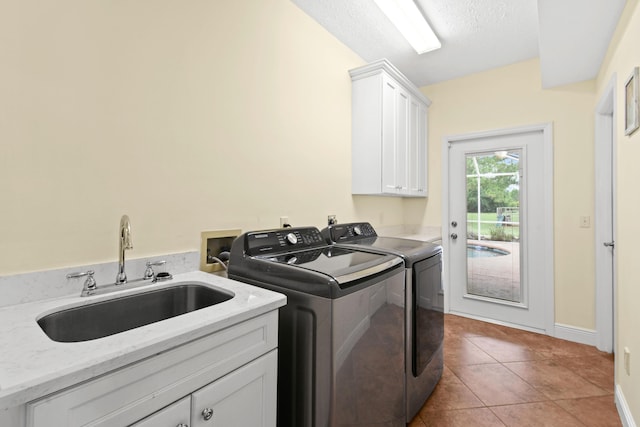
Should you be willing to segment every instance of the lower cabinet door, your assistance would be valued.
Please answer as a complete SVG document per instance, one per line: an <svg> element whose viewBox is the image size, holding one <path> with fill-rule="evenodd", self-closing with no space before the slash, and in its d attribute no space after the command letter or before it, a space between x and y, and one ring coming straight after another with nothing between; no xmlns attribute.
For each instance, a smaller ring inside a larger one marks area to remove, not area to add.
<svg viewBox="0 0 640 427"><path fill-rule="evenodd" d="M236 427L275 427L276 423L277 361L277 349L243 366L212 383L191 394L192 402L191 427L211 427L215 426Z"/></svg>
<svg viewBox="0 0 640 427"><path fill-rule="evenodd" d="M188 396L154 413L140 421L132 425L131 427L189 427L190 423L189 424L191 413L191 396Z"/></svg>

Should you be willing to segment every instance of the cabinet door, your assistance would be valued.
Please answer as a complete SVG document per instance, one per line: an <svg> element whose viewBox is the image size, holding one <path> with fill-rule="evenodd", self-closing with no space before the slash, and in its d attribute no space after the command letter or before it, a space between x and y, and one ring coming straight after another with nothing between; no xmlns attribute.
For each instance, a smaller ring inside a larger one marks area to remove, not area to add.
<svg viewBox="0 0 640 427"><path fill-rule="evenodd" d="M389 77L385 76L383 80L382 111L382 192L389 194L400 194L408 190L408 173L406 165L408 158L408 143L410 131L410 96L399 84Z"/></svg>
<svg viewBox="0 0 640 427"><path fill-rule="evenodd" d="M394 194L398 192L398 185L396 181L397 159L396 160L397 140L398 134L397 130L398 126L397 107L399 88L398 84L387 76L383 76L382 108L382 192Z"/></svg>
<svg viewBox="0 0 640 427"><path fill-rule="evenodd" d="M426 174L427 154L426 150L427 146L426 107L412 98L410 108L409 156L407 164L409 179L408 195L417 196L426 196Z"/></svg>
<svg viewBox="0 0 640 427"><path fill-rule="evenodd" d="M179 427L181 426L188 427L191 414L191 397L188 396L155 413L132 425L131 427Z"/></svg>
<svg viewBox="0 0 640 427"><path fill-rule="evenodd" d="M236 427L275 427L276 423L277 361L277 350L274 350L192 394L192 404L191 427L211 427L215 426Z"/></svg>
<svg viewBox="0 0 640 427"><path fill-rule="evenodd" d="M395 153L395 181L399 193L406 193L409 189L408 167L409 155L409 140L411 132L410 99L409 95L404 89L400 88L397 92L396 109L396 122L397 126L396 130Z"/></svg>

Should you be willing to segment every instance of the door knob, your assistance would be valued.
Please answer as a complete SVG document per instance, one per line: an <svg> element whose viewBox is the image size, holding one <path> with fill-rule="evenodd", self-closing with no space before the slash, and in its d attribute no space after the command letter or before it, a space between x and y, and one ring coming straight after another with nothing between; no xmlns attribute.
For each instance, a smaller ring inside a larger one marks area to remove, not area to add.
<svg viewBox="0 0 640 427"><path fill-rule="evenodd" d="M456 233L453 233L449 236L454 240L456 240L458 236Z"/></svg>

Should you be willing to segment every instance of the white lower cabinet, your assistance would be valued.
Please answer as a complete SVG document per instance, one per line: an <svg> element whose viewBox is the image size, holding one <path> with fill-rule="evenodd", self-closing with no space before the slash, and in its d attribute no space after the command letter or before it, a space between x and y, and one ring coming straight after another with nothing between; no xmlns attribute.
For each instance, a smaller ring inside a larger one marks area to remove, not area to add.
<svg viewBox="0 0 640 427"><path fill-rule="evenodd" d="M63 426L122 427L126 426L159 427L237 426L276 427L277 352L278 314L275 310L127 366L26 404L26 427Z"/></svg>
<svg viewBox="0 0 640 427"><path fill-rule="evenodd" d="M241 427L250 426L259 427L276 426L277 361L276 352L272 352L192 394L191 399L192 406L191 419L191 427L209 427L218 426Z"/></svg>
<svg viewBox="0 0 640 427"><path fill-rule="evenodd" d="M250 363L171 405L132 425L132 427L212 427L216 426L237 427L264 427L275 426L276 422L277 360L277 353L274 351Z"/></svg>
<svg viewBox="0 0 640 427"><path fill-rule="evenodd" d="M163 409L132 425L132 427L190 427L191 407L191 396L188 396Z"/></svg>

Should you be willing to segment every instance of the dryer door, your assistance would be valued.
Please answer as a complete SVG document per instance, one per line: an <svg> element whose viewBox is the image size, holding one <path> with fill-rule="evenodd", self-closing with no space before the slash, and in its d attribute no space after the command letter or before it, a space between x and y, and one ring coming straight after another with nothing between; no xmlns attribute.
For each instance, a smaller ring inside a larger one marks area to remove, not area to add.
<svg viewBox="0 0 640 427"><path fill-rule="evenodd" d="M413 265L412 279L413 301L413 311L414 315L412 321L413 336L412 351L412 373L416 378L421 374L443 342L444 334L444 293L442 287L441 274L442 270L441 253Z"/></svg>

